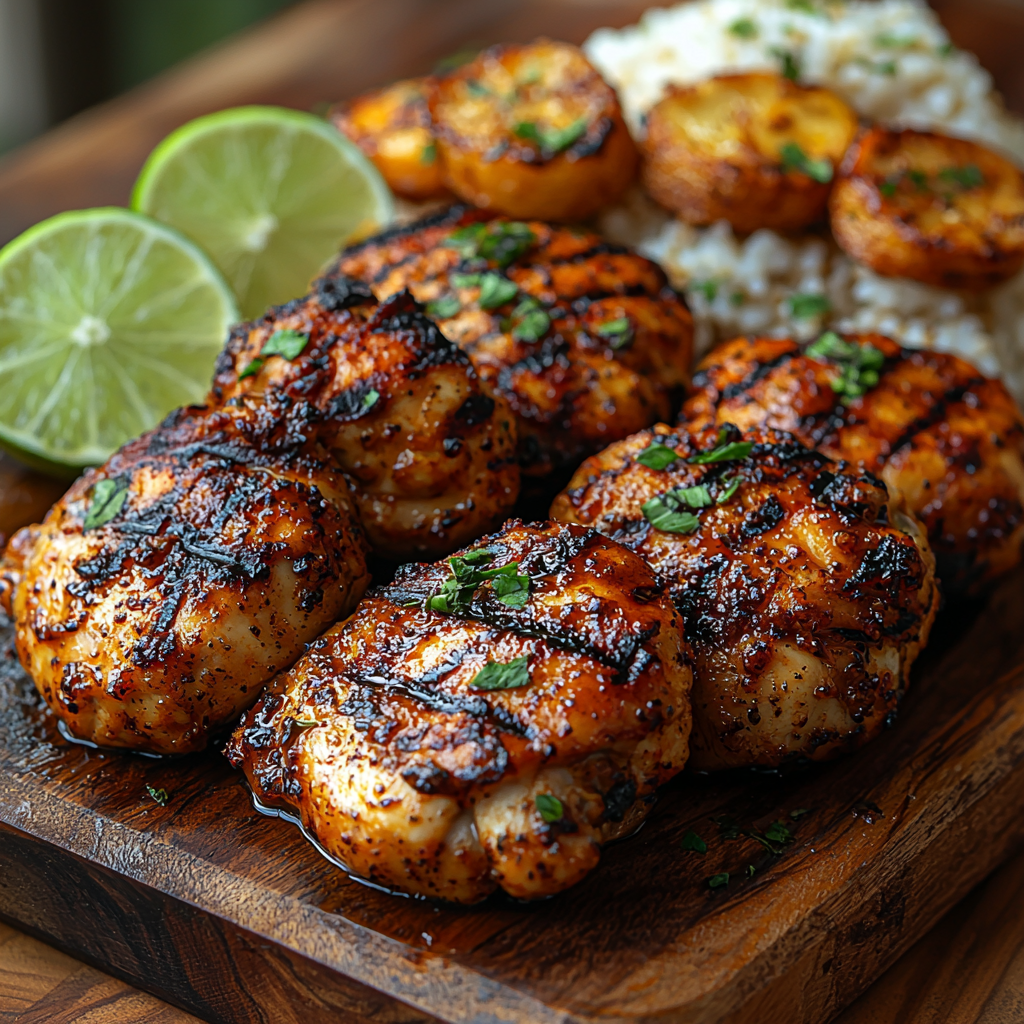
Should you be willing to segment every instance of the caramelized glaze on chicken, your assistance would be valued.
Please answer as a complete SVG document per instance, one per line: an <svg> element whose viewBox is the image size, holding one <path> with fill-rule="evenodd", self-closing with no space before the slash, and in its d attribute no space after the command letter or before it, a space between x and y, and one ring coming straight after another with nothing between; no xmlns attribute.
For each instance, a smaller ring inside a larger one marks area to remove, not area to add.
<svg viewBox="0 0 1024 1024"><path fill-rule="evenodd" d="M368 584L364 540L352 511L345 479L300 438L290 436L278 411L244 405L225 410L185 409L172 414L159 428L120 449L105 465L82 476L39 525L17 533L1 566L0 597L15 623L18 656L51 709L74 736L100 744L170 755L200 750L256 699L266 681L291 663L326 627L353 609Z"/></svg>
<svg viewBox="0 0 1024 1024"><path fill-rule="evenodd" d="M384 558L395 560L444 554L497 526L512 508L519 491L515 421L502 396L487 395L465 355L442 335L407 292L394 293L379 307L365 285L338 277L318 282L310 296L271 310L261 320L235 328L218 363L211 399L227 403L242 395L270 396L286 405L293 430L319 438L351 482L360 518L374 551ZM261 356L291 341L300 350L290 356Z"/></svg>
<svg viewBox="0 0 1024 1024"><path fill-rule="evenodd" d="M921 525L870 474L856 474L781 433L743 434L733 428L692 435L660 425L614 445L584 463L551 508L554 519L590 525L642 555L670 588L694 651L692 765L701 769L777 764L798 756L820 761L870 741L894 716L915 658L927 640L937 603L932 557Z"/></svg>
<svg viewBox="0 0 1024 1024"><path fill-rule="evenodd" d="M409 227L394 230L344 252L330 274L341 274L367 281L381 298L409 288L448 337L467 352L489 394L509 400L518 420L520 462L525 474L538 479L570 468L604 445L666 417L689 377L693 329L692 317L656 265L587 231L497 219L489 220L479 211L457 207Z"/></svg>
<svg viewBox="0 0 1024 1024"><path fill-rule="evenodd" d="M500 887L518 898L544 897L572 885L598 863L601 843L631 831L646 814L655 788L683 768L688 751L690 670L678 615L647 565L633 553L582 527L513 522L449 562L404 566L390 585L371 591L352 618L326 633L247 715L228 747L229 758L243 768L260 803L295 814L323 848L353 872L389 887L469 904Z"/></svg>
<svg viewBox="0 0 1024 1024"><path fill-rule="evenodd" d="M926 524L944 590L949 594L969 590L1018 563L1024 532L1024 418L1002 383L985 378L969 364L951 354L901 350L892 341L877 335L845 336L846 344L876 348L880 365L862 395L839 394L843 363L812 355L789 339L740 338L717 347L700 364L694 380L695 392L685 405L680 420L694 428L732 423L745 430L766 427L790 431L831 457L862 465L904 495L910 509Z"/></svg>

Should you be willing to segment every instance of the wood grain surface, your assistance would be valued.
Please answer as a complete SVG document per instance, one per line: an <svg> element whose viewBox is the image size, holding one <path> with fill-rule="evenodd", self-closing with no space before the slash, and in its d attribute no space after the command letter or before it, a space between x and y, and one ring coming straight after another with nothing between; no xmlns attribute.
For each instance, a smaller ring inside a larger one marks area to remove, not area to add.
<svg viewBox="0 0 1024 1024"><path fill-rule="evenodd" d="M860 756L815 770L778 776L686 777L669 787L642 833L611 848L594 877L556 900L530 908L496 900L476 909L440 907L383 894L347 878L318 856L291 825L253 816L241 783L216 753L165 763L74 748L56 736L7 657L0 678L0 915L207 1020L486 1021L824 1021L849 1002L1024 840L1024 575L1017 574L985 606L947 610L896 727ZM108 106L80 117L0 163L0 241L59 209L124 201L149 148L173 127L200 113L247 101L308 107L429 66L464 43L528 39L541 32L579 41L596 25L631 22L646 3L615 0L314 0L291 11L243 41L214 51ZM955 913L907 956L905 971L894 972L848 1011L843 1024L858 1021L1016 1020L1022 973L1018 916L986 885L975 906ZM987 63L985 39L964 39L991 15L990 63L1019 108L1021 12L991 0L945 0L939 5L961 43L969 41ZM710 819L727 813L744 826L763 826L799 807L812 811L797 822L797 842L773 858L751 840L724 841ZM706 858L682 850L678 841L690 826L710 840ZM705 880L723 869L734 874L728 889L711 892ZM1024 869L1010 866L995 878L1018 888ZM146 786L168 790L167 807L152 802ZM957 973L968 969L985 983L957 986Z"/></svg>

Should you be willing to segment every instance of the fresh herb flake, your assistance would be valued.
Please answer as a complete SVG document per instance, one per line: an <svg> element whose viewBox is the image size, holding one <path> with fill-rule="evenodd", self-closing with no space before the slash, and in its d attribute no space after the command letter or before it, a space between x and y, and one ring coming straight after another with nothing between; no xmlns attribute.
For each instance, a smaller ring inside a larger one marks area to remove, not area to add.
<svg viewBox="0 0 1024 1024"><path fill-rule="evenodd" d="M821 316L830 310L830 301L825 295L809 293L791 295L788 301L791 315L798 319L808 319Z"/></svg>
<svg viewBox="0 0 1024 1024"><path fill-rule="evenodd" d="M716 504L725 504L732 498L742 483L742 477L736 476L726 480L722 480L721 483L725 488L718 493L716 499Z"/></svg>
<svg viewBox="0 0 1024 1024"><path fill-rule="evenodd" d="M129 491L127 485L122 485L111 479L104 479L97 482L91 489L91 501L84 518L83 531L87 531L106 524L121 512L127 499Z"/></svg>
<svg viewBox="0 0 1024 1024"><path fill-rule="evenodd" d="M626 346L633 338L633 328L630 321L626 316L600 324L597 328L597 333L610 340L610 347L614 350L618 350Z"/></svg>
<svg viewBox="0 0 1024 1024"><path fill-rule="evenodd" d="M527 656L523 656L507 663L494 662L489 660L469 684L472 689L490 691L513 689L528 686L531 681Z"/></svg>
<svg viewBox="0 0 1024 1024"><path fill-rule="evenodd" d="M791 81L798 82L800 78L801 72L800 66L796 57L791 51L781 49L774 46L769 52L780 61L780 71L783 76Z"/></svg>
<svg viewBox="0 0 1024 1024"><path fill-rule="evenodd" d="M437 147L435 142L431 142L422 148L420 158L420 162L425 165L433 164L437 158Z"/></svg>
<svg viewBox="0 0 1024 1024"><path fill-rule="evenodd" d="M478 300L480 307L486 310L492 310L513 300L519 292L516 285L501 275L493 272L489 272L480 276L480 292Z"/></svg>
<svg viewBox="0 0 1024 1024"><path fill-rule="evenodd" d="M692 829L688 829L681 841L681 845L684 850L704 854L707 852L707 843Z"/></svg>
<svg viewBox="0 0 1024 1024"><path fill-rule="evenodd" d="M147 784L146 789L149 795L156 803L162 807L166 806L169 800L169 795L165 788L156 788L151 785Z"/></svg>
<svg viewBox="0 0 1024 1024"><path fill-rule="evenodd" d="M809 357L830 362L838 366L840 374L829 382L834 392L842 396L853 398L861 396L878 384L885 357L880 350L869 344L861 346L847 342L834 332L828 331L807 348L806 353Z"/></svg>
<svg viewBox="0 0 1024 1024"><path fill-rule="evenodd" d="M258 356L250 361L237 377L241 380L258 374L264 364L264 359Z"/></svg>
<svg viewBox="0 0 1024 1024"><path fill-rule="evenodd" d="M783 171L788 172L797 172L805 174L813 180L823 184L831 181L834 173L831 161L826 158L816 159L810 158L797 143L791 141L784 144L780 149Z"/></svg>
<svg viewBox="0 0 1024 1024"><path fill-rule="evenodd" d="M720 436L720 442L715 448L690 457L687 461L692 464L701 465L746 459L750 454L754 446L754 442L732 441L724 441Z"/></svg>
<svg viewBox="0 0 1024 1024"><path fill-rule="evenodd" d="M718 282L713 279L700 282L694 282L691 287L693 291L702 294L708 303L713 303L718 293Z"/></svg>
<svg viewBox="0 0 1024 1024"><path fill-rule="evenodd" d="M261 349L260 356L264 359L273 355L278 355L288 360L293 360L302 353L309 341L309 334L294 330L276 330L267 340Z"/></svg>
<svg viewBox="0 0 1024 1024"><path fill-rule="evenodd" d="M795 821L811 813L811 810L806 808L798 808L789 812L790 819Z"/></svg>
<svg viewBox="0 0 1024 1024"><path fill-rule="evenodd" d="M976 165L970 164L962 167L953 167L945 168L939 172L939 178L949 184L954 184L965 190L979 187L986 182L980 169Z"/></svg>
<svg viewBox="0 0 1024 1024"><path fill-rule="evenodd" d="M512 335L516 340L533 343L539 340L547 333L551 323L550 316L547 311L542 308L537 300L531 297L527 297L512 311Z"/></svg>
<svg viewBox="0 0 1024 1024"><path fill-rule="evenodd" d="M698 516L688 511L679 511L680 504L672 500L673 492L668 492L662 496L653 498L644 503L642 510L643 515L654 528L663 532L686 534L694 532L698 529L700 522Z"/></svg>
<svg viewBox="0 0 1024 1024"><path fill-rule="evenodd" d="M754 20L748 17L741 17L732 22L728 28L729 32L739 38L744 39L754 39L759 33L758 26Z"/></svg>
<svg viewBox="0 0 1024 1024"><path fill-rule="evenodd" d="M764 832L765 838L774 843L787 844L793 842L794 837L791 831L782 821L775 821Z"/></svg>
<svg viewBox="0 0 1024 1024"><path fill-rule="evenodd" d="M442 297L427 304L426 308L428 315L441 319L449 318L458 314L461 310L461 304L458 298L452 295Z"/></svg>
<svg viewBox="0 0 1024 1024"><path fill-rule="evenodd" d="M444 613L463 613L468 611L477 589L489 580L499 601L509 607L520 608L524 606L529 596L530 578L519 574L519 563L512 562L495 569L480 568L494 559L492 553L486 549L478 549L463 556L453 556L448 560L452 574L442 585L441 589L427 600L427 609Z"/></svg>
<svg viewBox="0 0 1024 1024"><path fill-rule="evenodd" d="M714 889L720 888L728 885L730 877L729 872L723 872L710 877L707 881L709 888Z"/></svg>
<svg viewBox="0 0 1024 1024"><path fill-rule="evenodd" d="M544 153L556 154L568 148L587 132L587 117L581 117L569 125L559 129L539 127L535 122L520 122L514 129L514 133L519 137L537 144Z"/></svg>
<svg viewBox="0 0 1024 1024"><path fill-rule="evenodd" d="M548 823L554 823L563 819L564 815L564 808L562 802L556 797L550 794L538 794L535 798L535 804L543 820Z"/></svg>
<svg viewBox="0 0 1024 1024"><path fill-rule="evenodd" d="M636 461L648 468L659 471L663 470L680 458L673 448L656 441L650 445L636 456Z"/></svg>
<svg viewBox="0 0 1024 1024"><path fill-rule="evenodd" d="M371 388L364 395L360 408L360 414L367 412L375 406L380 397L380 393L375 389Z"/></svg>

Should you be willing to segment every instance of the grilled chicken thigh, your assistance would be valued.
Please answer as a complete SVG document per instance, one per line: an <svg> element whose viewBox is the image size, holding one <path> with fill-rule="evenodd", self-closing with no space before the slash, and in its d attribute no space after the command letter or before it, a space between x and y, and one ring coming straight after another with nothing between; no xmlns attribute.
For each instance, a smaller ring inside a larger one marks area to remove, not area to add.
<svg viewBox="0 0 1024 1024"><path fill-rule="evenodd" d="M656 264L605 242L592 232L492 218L479 211L456 207L408 227L391 231L344 252L331 272L367 281L382 299L408 287L445 334L466 351L489 394L508 400L518 419L520 461L524 474L537 479L571 467L606 444L666 417L689 378L693 319Z"/></svg>
<svg viewBox="0 0 1024 1024"><path fill-rule="evenodd" d="M797 755L820 761L865 743L892 719L917 654L926 642L937 604L932 558L922 527L876 479L831 462L783 433L742 434L734 428L693 435L661 425L618 443L585 462L551 508L554 519L590 525L642 555L671 589L694 651L692 765L700 769L777 765Z"/></svg>
<svg viewBox="0 0 1024 1024"><path fill-rule="evenodd" d="M515 421L503 397L487 395L465 355L443 336L408 293L399 290L378 306L366 285L337 277L318 282L308 297L271 310L260 320L235 328L219 361L211 397L216 403L233 401L239 396L270 396L288 406L293 431L318 438L351 481L360 518L375 553L393 561L444 554L496 527L509 513L519 492Z"/></svg>
<svg viewBox="0 0 1024 1024"><path fill-rule="evenodd" d="M597 864L601 843L631 831L646 814L654 789L681 769L687 756L691 672L677 614L647 565L633 553L580 526L513 523L447 562L403 566L392 584L372 591L349 620L328 631L246 716L228 747L229 758L244 769L259 802L295 813L324 849L362 877L417 894L471 903L500 887L519 898L544 897L573 884Z"/></svg>
<svg viewBox="0 0 1024 1024"><path fill-rule="evenodd" d="M18 655L49 706L74 736L103 745L167 754L199 750L256 698L267 680L294 661L310 641L355 606L369 582L363 538L352 511L345 478L285 429L285 419L272 409L244 404L225 410L194 408L176 411L157 429L125 446L100 469L87 472L52 509L42 524L17 533L0 568L0 599L15 623Z"/></svg>
<svg viewBox="0 0 1024 1024"><path fill-rule="evenodd" d="M744 430L765 427L789 431L833 458L848 460L881 477L926 525L944 590L949 594L969 590L1017 563L1024 538L1024 418L1002 383L987 379L962 359L943 353L901 350L894 342L877 335L826 337L806 350L790 339L740 338L717 347L702 361L694 378L695 392L685 405L680 420L693 429L732 422Z"/></svg>

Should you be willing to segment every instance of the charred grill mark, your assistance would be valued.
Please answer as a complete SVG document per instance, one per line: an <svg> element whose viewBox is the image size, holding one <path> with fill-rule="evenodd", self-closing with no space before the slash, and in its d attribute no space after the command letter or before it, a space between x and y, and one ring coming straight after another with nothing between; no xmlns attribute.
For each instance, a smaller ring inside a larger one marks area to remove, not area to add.
<svg viewBox="0 0 1024 1024"><path fill-rule="evenodd" d="M756 365L754 369L741 381L730 384L723 388L716 401L716 407L722 401L729 400L743 394L759 381L771 374L775 369L788 363L800 354L799 349L795 349L782 353L773 359ZM710 382L706 371L698 375L701 379L694 378L694 385L700 387Z"/></svg>
<svg viewBox="0 0 1024 1024"><path fill-rule="evenodd" d="M375 390L371 379L359 381L351 387L341 392L332 399L328 405L325 415L330 419L349 421L356 420L377 409L377 402L367 402L371 392Z"/></svg>
<svg viewBox="0 0 1024 1024"><path fill-rule="evenodd" d="M476 209L467 204L456 204L406 225L397 226L375 235L371 238L345 249L327 272L326 277L340 274L338 267L346 260L362 252L382 248L393 242L414 237L426 229L449 226L456 228L467 214L477 214ZM482 219L485 215L467 217L467 221Z"/></svg>
<svg viewBox="0 0 1024 1024"><path fill-rule="evenodd" d="M495 401L487 395L477 393L468 397L454 414L455 420L466 425L468 428L484 422L492 416L495 408Z"/></svg>
<svg viewBox="0 0 1024 1024"><path fill-rule="evenodd" d="M937 402L929 409L927 414L918 418L892 443L888 458L896 454L903 448L912 444L915 437L920 433L932 427L946 417L949 405L961 402L973 388L982 386L985 382L983 378L972 378L970 381L947 390Z"/></svg>
<svg viewBox="0 0 1024 1024"><path fill-rule="evenodd" d="M336 312L356 305L369 304L376 304L376 300L371 289L365 282L340 274L321 278L314 283L314 292L321 307L330 312Z"/></svg>
<svg viewBox="0 0 1024 1024"><path fill-rule="evenodd" d="M767 532L775 528L785 517L785 511L775 495L771 495L761 506L746 513L739 531L740 535L745 539L749 539Z"/></svg>
<svg viewBox="0 0 1024 1024"><path fill-rule="evenodd" d="M856 571L844 585L844 590L867 584L887 583L904 578L916 579L919 574L920 560L915 547L911 544L903 544L890 534L886 534L879 545L866 553Z"/></svg>
<svg viewBox="0 0 1024 1024"><path fill-rule="evenodd" d="M413 349L418 361L413 365L405 368L407 372L421 372L430 367L453 363L458 364L468 364L468 359L457 346L441 333L434 322L427 317L422 306L417 302L408 290L403 290L381 304L369 324L369 329L374 333L389 332L411 335L414 342Z"/></svg>

